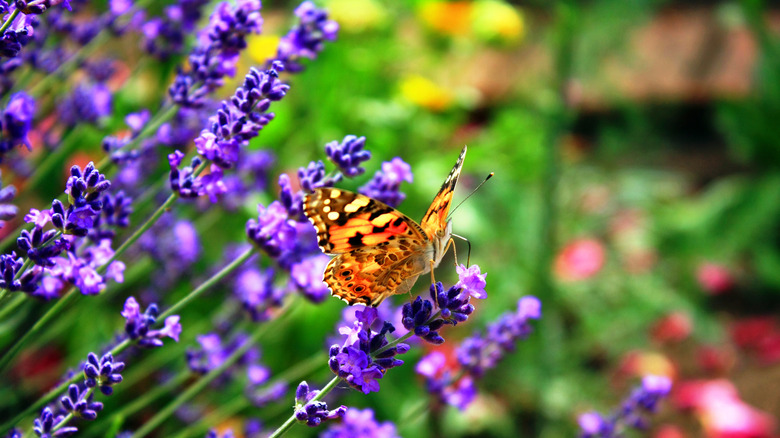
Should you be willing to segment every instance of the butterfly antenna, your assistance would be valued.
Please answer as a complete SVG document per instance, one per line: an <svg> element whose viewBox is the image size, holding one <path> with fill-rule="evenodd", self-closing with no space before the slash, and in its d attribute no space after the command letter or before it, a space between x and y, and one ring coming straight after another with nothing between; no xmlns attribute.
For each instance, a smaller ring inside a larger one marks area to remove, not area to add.
<svg viewBox="0 0 780 438"><path fill-rule="evenodd" d="M467 259L466 267L467 265L467 268L470 264L471 243L468 239L462 236L452 233L451 235L452 237L456 237L466 242L468 246ZM457 259L456 262L457 264Z"/></svg>
<svg viewBox="0 0 780 438"><path fill-rule="evenodd" d="M491 172L475 189L458 204L449 213L447 220L451 219L450 218L457 209L468 199L484 184L491 178L494 176L494 172Z"/></svg>

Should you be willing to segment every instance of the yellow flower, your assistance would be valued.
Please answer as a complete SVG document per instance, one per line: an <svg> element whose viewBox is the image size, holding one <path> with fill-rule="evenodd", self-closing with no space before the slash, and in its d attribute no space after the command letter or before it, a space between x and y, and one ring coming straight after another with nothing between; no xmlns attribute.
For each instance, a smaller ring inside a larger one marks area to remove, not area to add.
<svg viewBox="0 0 780 438"><path fill-rule="evenodd" d="M472 17L474 3L467 1L456 1L452 2L442 1L430 1L422 3L418 10L418 16L429 28L442 34L451 36L466 35L470 33L470 24Z"/></svg>
<svg viewBox="0 0 780 438"><path fill-rule="evenodd" d="M386 20L387 12L382 4L374 0L328 0L327 7L331 18L339 24L339 29L347 32L358 33L381 26Z"/></svg>
<svg viewBox="0 0 780 438"><path fill-rule="evenodd" d="M442 111L450 107L453 100L453 96L451 92L435 83L429 79L418 75L412 75L402 79L400 86L400 93L406 100L414 104L432 111Z"/></svg>
<svg viewBox="0 0 780 438"><path fill-rule="evenodd" d="M486 41L494 41L508 43L517 43L523 39L525 32L525 28L523 16L520 11L502 1L494 0L477 1L474 5L472 27L476 36Z"/></svg>
<svg viewBox="0 0 780 438"><path fill-rule="evenodd" d="M281 37L274 35L252 35L247 38L247 51L251 59L258 64L263 64L269 59L275 57L279 43Z"/></svg>

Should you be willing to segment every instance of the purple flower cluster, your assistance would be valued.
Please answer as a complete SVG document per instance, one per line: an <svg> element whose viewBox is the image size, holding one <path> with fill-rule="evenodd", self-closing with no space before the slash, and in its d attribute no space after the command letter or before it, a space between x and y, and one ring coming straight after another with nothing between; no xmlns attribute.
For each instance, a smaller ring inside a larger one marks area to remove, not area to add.
<svg viewBox="0 0 780 438"><path fill-rule="evenodd" d="M18 291L22 291L28 293L33 293L38 287L37 283L39 279L40 274L34 270L27 270L18 280L16 277L24 263L22 257L17 257L15 252L10 252L12 253L0 255L0 288L13 292Z"/></svg>
<svg viewBox="0 0 780 438"><path fill-rule="evenodd" d="M409 182L413 182L413 176L410 165L405 162L401 158L397 157L390 161L382 163L381 170L376 172L373 178L367 183L359 188L359 193L381 201L392 207L397 207L405 198L405 194L400 191L400 186L403 181Z"/></svg>
<svg viewBox="0 0 780 438"><path fill-rule="evenodd" d="M374 412L370 409L359 410L354 408L348 408L345 415L341 421L332 423L320 436L320 438L401 438L396 430L395 425L389 422L378 423L374 417Z"/></svg>
<svg viewBox="0 0 780 438"><path fill-rule="evenodd" d="M339 329L340 334L347 336L342 345L335 344L330 347L329 356L329 365L332 371L350 386L367 394L379 391L379 384L377 380L382 378L388 369L402 365L403 361L395 358L396 355L406 353L410 348L408 344L400 343L391 347L385 336L396 329L390 322L384 322L383 326L378 332L372 331L371 326L377 318L378 314L376 308L368 307L361 311L355 311L356 320L351 327L345 325Z"/></svg>
<svg viewBox="0 0 780 438"><path fill-rule="evenodd" d="M142 46L146 52L161 60L166 60L182 52L185 46L186 36L194 31L203 14L203 9L209 2L205 0L183 0L172 5L166 6L163 10L163 14L159 17L154 17L145 22L141 28L143 36Z"/></svg>
<svg viewBox="0 0 780 438"><path fill-rule="evenodd" d="M445 325L456 325L467 320L469 315L474 311L474 306L469 302L471 297L482 299L487 297L485 290L485 274L481 274L479 267L475 265L467 269L462 265L457 268L459 276L459 283L445 291L442 283L438 282L430 286L430 292L431 300L425 300L418 296L412 303L406 303L402 309L402 323L406 329L413 330L415 334L428 342L438 345L445 341L437 332ZM434 314L434 309L438 309L438 313Z"/></svg>
<svg viewBox="0 0 780 438"><path fill-rule="evenodd" d="M68 390L67 395L61 397L60 401L65 411L79 418L87 420L95 420L97 417L97 413L103 409L103 403L94 401L94 393L87 388L81 390L77 384L70 384Z"/></svg>
<svg viewBox="0 0 780 438"><path fill-rule="evenodd" d="M459 367L458 371L449 365L446 357L441 352L434 352L424 357L418 364L416 368L417 373L425 377L427 389L441 400L460 409L465 409L473 400L476 395L475 380L483 376L486 370L495 366L506 353L514 350L516 341L525 338L533 331L529 320L541 318L541 304L537 298L530 296L521 298L518 302L518 311L502 315L497 322L488 325L486 336L478 333L464 340L455 352ZM484 294L484 290L479 281L484 275L472 266L469 270L462 266L459 270L461 277L459 284L465 284L465 290L477 283L477 287L470 292L478 296ZM455 374L460 374L461 378L456 378Z"/></svg>
<svg viewBox="0 0 780 438"><path fill-rule="evenodd" d="M65 9L72 12L72 8L69 0L34 0L30 2L21 2L21 4L25 6L19 8L26 14L33 14L37 15L41 14L53 6L57 5L62 4Z"/></svg>
<svg viewBox="0 0 780 438"><path fill-rule="evenodd" d="M139 241L139 247L159 265L161 269L152 274L151 282L158 290L166 290L181 279L190 275L192 267L202 254L202 245L197 231L192 222L177 218L170 212L163 214L160 218Z"/></svg>
<svg viewBox="0 0 780 438"><path fill-rule="evenodd" d="M90 352L87 357L87 361L84 366L85 384L88 388L98 388L104 395L111 395L113 392L113 386L121 382L123 378L121 374L125 366L124 362L115 362L111 353L107 353L100 358L94 353Z"/></svg>
<svg viewBox="0 0 780 438"><path fill-rule="evenodd" d="M218 333L209 333L195 337L200 346L198 349L188 348L186 355L187 365L194 373L205 374L222 365L234 352L248 341L248 336L242 333L235 334L229 341L224 342ZM220 377L217 383L223 383L229 380L231 376L240 372L245 373L252 390L267 382L270 376L270 371L260 363L261 353L258 347L251 347Z"/></svg>
<svg viewBox="0 0 780 438"><path fill-rule="evenodd" d="M541 318L541 304L537 297L530 296L519 299L517 312L503 314L497 321L488 325L484 335L477 333L463 341L456 352L459 363L468 373L477 378L482 377L487 369L495 367L505 354L514 350L517 341L528 337L534 328L530 324L530 320Z"/></svg>
<svg viewBox="0 0 780 438"><path fill-rule="evenodd" d="M67 208L58 200L53 200L51 210L32 210L24 217L25 222L34 224L33 230L23 230L17 240L18 247L36 266L21 275L20 284L10 283L11 287L26 291L33 289L32 283L38 283L31 294L46 299L55 298L66 282L77 286L83 294L98 294L104 289L107 277L122 283L125 266L121 261L113 261L114 252L111 248L111 239L115 233L110 228L126 226L129 212L129 200L120 193L114 196L106 193L112 184L90 163L83 171L77 166L73 166L65 190L69 204ZM17 255L13 253L4 258L4 275L10 275L9 269L16 270L15 276L19 276ZM50 222L55 228L43 231ZM104 201L110 206L106 211L103 207ZM97 270L106 270L102 276Z"/></svg>
<svg viewBox="0 0 780 438"><path fill-rule="evenodd" d="M125 326L125 331L131 340L135 341L136 345L147 348L152 348L161 347L163 344L162 338L168 337L178 342L182 329L179 315L173 315L166 318L162 329L158 330L151 330L152 326L156 323L158 313L158 309L156 304L149 305L144 313L141 313L139 305L134 297L129 297L125 302L122 314L126 321Z"/></svg>
<svg viewBox="0 0 780 438"><path fill-rule="evenodd" d="M283 299L286 294L284 290L274 286L274 281L275 275L274 270L270 268L263 270L251 266L241 270L236 276L233 289L235 296L241 304L243 309L247 311L253 321L267 321L271 316L272 310L276 308L281 307Z"/></svg>
<svg viewBox="0 0 780 438"><path fill-rule="evenodd" d="M55 438L71 436L79 430L75 427L62 427L54 430L65 418L64 414L55 415L49 406L43 409L40 417L35 419L33 423L33 431L38 437L45 438Z"/></svg>
<svg viewBox="0 0 780 438"><path fill-rule="evenodd" d="M303 422L312 428L320 425L323 421L332 420L344 417L348 408L343 405L333 410L328 410L328 405L324 402L312 399L320 392L317 390L310 390L307 383L303 380L296 389L295 402L295 417L299 422Z"/></svg>
<svg viewBox="0 0 780 438"><path fill-rule="evenodd" d="M171 188L182 197L193 197L208 195L212 202L216 202L219 196L225 193L228 188L223 179L223 170L235 167L239 158L240 150L246 148L250 139L256 137L261 129L274 118L274 114L267 112L272 102L281 100L290 87L279 80L277 68L273 67L263 72L253 69L247 75L243 84L229 100L223 101L216 115L209 119L211 126L209 130L203 130L195 142L199 154L212 163L209 174L202 176L196 175L194 171L202 162L201 158L195 157L188 168L179 169L183 155L179 150L169 156Z"/></svg>
<svg viewBox="0 0 780 438"><path fill-rule="evenodd" d="M0 115L0 163L4 155L17 146L24 145L28 150L32 150L28 137L31 128L35 110L35 100L24 92L18 92L11 96L7 105Z"/></svg>
<svg viewBox="0 0 780 438"><path fill-rule="evenodd" d="M16 195L16 190L15 186L10 185L5 187L0 188L0 228L5 227L5 221L12 219L18 214L18 207L10 203Z"/></svg>
<svg viewBox="0 0 780 438"><path fill-rule="evenodd" d="M581 430L580 437L585 438L615 438L623 436L623 429L630 428L641 430L646 430L649 425L645 415L655 413L659 402L669 394L672 384L670 379L662 376L648 375L643 378L640 386L635 389L611 415L605 417L597 412L590 412L580 415L578 422Z"/></svg>
<svg viewBox="0 0 780 438"><path fill-rule="evenodd" d="M246 232L251 242L271 257L279 259L283 258L293 251L297 243L297 230L295 221L289 219L288 212L280 201L273 201L267 208L258 203L258 220L250 219L246 224Z"/></svg>
<svg viewBox="0 0 780 438"><path fill-rule="evenodd" d="M0 36L0 57L11 58L17 57L22 48L27 45L34 33L34 28L37 24L37 18L32 15L20 14L15 19L13 23ZM15 2L13 9L9 9L8 4L3 2L0 13L9 12L17 7ZM5 21L5 16L2 21Z"/></svg>
<svg viewBox="0 0 780 438"><path fill-rule="evenodd" d="M325 40L333 41L336 39L339 27L335 21L328 19L327 11L317 8L312 1L304 1L294 12L299 20L299 24L290 30L280 41L276 56L276 60L283 62L286 69L292 72L300 72L304 67L300 62L301 58L315 59L323 49Z"/></svg>
<svg viewBox="0 0 780 438"><path fill-rule="evenodd" d="M108 87L104 84L99 82L93 83L82 82L75 87L59 104L60 121L67 126L74 126L78 124L96 124L103 118L110 116L112 111L112 94Z"/></svg>
<svg viewBox="0 0 780 438"><path fill-rule="evenodd" d="M331 161L336 164L340 171L348 177L354 177L360 175L365 172L364 168L360 167L361 163L370 159L371 155L370 151L364 150L365 142L366 138L362 136L347 135L341 143L333 141L325 145L326 154Z"/></svg>
<svg viewBox="0 0 780 438"><path fill-rule="evenodd" d="M78 384L69 385L66 393L60 399L62 410L45 407L40 416L33 421L33 428L36 435L43 438L64 437L72 435L77 432L78 428L65 424L73 417L85 420L95 420L98 414L103 408L103 403L94 400L95 388L105 395L112 395L114 386L123 380L121 373L125 366L123 362L115 361L111 353L107 353L100 358L94 353L90 352L83 367L84 380ZM72 415L66 417L65 413Z"/></svg>
<svg viewBox="0 0 780 438"><path fill-rule="evenodd" d="M205 103L204 97L224 84L224 77L235 75L236 66L240 52L246 47L246 37L251 34L260 34L262 27L262 18L260 14L261 4L259 0L241 0L234 6L227 2L220 3L210 18L208 26L199 33L198 42L189 57L190 71L180 71L170 89L169 93L174 103L180 106L195 108L202 107Z"/></svg>

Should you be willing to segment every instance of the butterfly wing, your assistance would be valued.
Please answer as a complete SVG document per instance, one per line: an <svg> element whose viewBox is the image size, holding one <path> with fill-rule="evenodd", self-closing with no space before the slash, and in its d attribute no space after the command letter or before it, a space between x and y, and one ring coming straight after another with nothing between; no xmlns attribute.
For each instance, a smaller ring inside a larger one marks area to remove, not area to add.
<svg viewBox="0 0 780 438"><path fill-rule="evenodd" d="M384 246L403 236L413 240L427 240L421 226L397 210L379 201L360 194L333 188L318 188L304 198L304 213L314 225L317 231L318 244L324 253L331 254L340 254L350 252L358 248Z"/></svg>
<svg viewBox="0 0 780 438"><path fill-rule="evenodd" d="M443 232L447 226L447 220L455 187L459 178L467 150L467 146L464 146L455 165L447 177L422 220L420 224L423 229L430 239L434 239L438 232Z"/></svg>
<svg viewBox="0 0 780 438"><path fill-rule="evenodd" d="M389 295L409 292L418 275L425 271L427 249L431 245L420 225L397 210L381 202L359 194L332 188L319 188L304 198L304 212L316 228L319 247L326 253L336 255L330 262L325 270L324 279L332 294L351 304L360 303L376 306Z"/></svg>
<svg viewBox="0 0 780 438"><path fill-rule="evenodd" d="M324 281L330 289L332 295L336 296L350 304L361 303L377 307L389 295L406 293L411 289L418 277L426 269L425 257L414 256L413 252L401 248L413 246L414 242L403 242L406 238L400 238L396 241L399 245L389 245L381 251L374 251L368 248L362 248L349 253L338 255L332 259L325 270Z"/></svg>

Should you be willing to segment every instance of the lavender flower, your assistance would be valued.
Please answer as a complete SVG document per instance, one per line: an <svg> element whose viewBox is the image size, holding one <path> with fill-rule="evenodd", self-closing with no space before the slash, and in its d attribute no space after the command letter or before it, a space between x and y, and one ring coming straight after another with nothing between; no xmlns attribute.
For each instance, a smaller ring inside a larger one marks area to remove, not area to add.
<svg viewBox="0 0 780 438"><path fill-rule="evenodd" d="M479 266L473 265L467 268L465 265L457 265L456 270L459 277L459 282L455 285L463 288L465 292L474 298L481 299L487 298L487 294L485 290L486 284L485 278L487 273L481 274Z"/></svg>
<svg viewBox="0 0 780 438"><path fill-rule="evenodd" d="M190 70L188 72L180 71L169 91L173 102L181 106L195 108L205 105L204 96L223 85L225 76L234 76L239 53L246 47L246 37L250 34L261 32L262 20L259 12L261 5L259 0L240 0L235 7L226 2L218 5L215 12L210 18L208 27L199 34L198 43L189 57Z"/></svg>
<svg viewBox="0 0 780 438"><path fill-rule="evenodd" d="M253 321L264 321L270 318L272 310L281 306L285 294L284 290L273 286L275 275L273 269L260 270L251 266L241 271L237 276L234 285L234 293L243 307L249 314Z"/></svg>
<svg viewBox="0 0 780 438"><path fill-rule="evenodd" d="M441 282L437 282L429 287L432 301L424 300L418 296L414 302L405 304L402 309L402 322L405 328L414 331L416 335L429 342L437 345L443 343L444 339L437 333L445 324L454 325L466 321L475 308L470 302L469 294L464 293L465 289L456 284L445 292ZM433 311L436 306L440 309L437 318L433 318Z"/></svg>
<svg viewBox="0 0 780 438"><path fill-rule="evenodd" d="M121 315L126 319L125 327L125 331L129 338L135 341L138 346L149 348L161 347L163 344L162 338L168 337L178 342L182 329L179 315L173 315L166 318L162 329L158 330L151 330L151 328L156 322L158 311L156 304L149 305L144 313L140 313L140 307L134 297L129 297L126 301Z"/></svg>
<svg viewBox="0 0 780 438"><path fill-rule="evenodd" d="M34 0L30 2L25 4L25 7L21 10L26 14L34 14L38 15L41 14L51 7L57 5L62 4L65 9L72 11L71 5L69 0Z"/></svg>
<svg viewBox="0 0 780 438"><path fill-rule="evenodd" d="M359 193L381 201L392 207L397 207L406 197L404 193L400 192L400 186L403 181L411 183L413 179L411 167L400 158L397 157L392 160L387 162L383 162L381 168L368 183L359 188Z"/></svg>
<svg viewBox="0 0 780 438"><path fill-rule="evenodd" d="M486 370L495 366L505 353L513 350L517 340L526 338L532 331L529 320L541 318L541 304L535 296L522 297L518 302L518 311L501 315L498 321L489 325L485 337L478 333L464 340L455 352L461 370L458 374L466 374L455 381L456 369L448 368L445 356L439 352L433 352L421 359L416 368L417 373L425 377L428 391L438 396L441 400L462 410L466 408L476 396L474 380L483 376ZM460 278L467 279L480 271L476 270L463 270L473 272ZM439 293L440 299L447 299L443 293Z"/></svg>
<svg viewBox="0 0 780 438"><path fill-rule="evenodd" d="M111 114L112 95L107 86L101 83L87 84L82 83L76 86L70 95L60 102L59 107L60 120L65 124L69 126L73 126L80 123L95 124L101 119Z"/></svg>
<svg viewBox="0 0 780 438"><path fill-rule="evenodd" d="M17 57L22 48L27 45L33 35L36 18L30 15L20 14L11 25L0 37L0 56L10 58Z"/></svg>
<svg viewBox="0 0 780 438"><path fill-rule="evenodd" d="M623 401L622 406L606 417L596 412L590 412L580 415L578 421L581 432L580 436L584 438L615 438L623 436L623 430L630 428L645 431L648 427L648 422L644 415L656 413L658 402L669 394L672 384L671 380L666 377L650 375L643 378L640 386L634 389L627 399Z"/></svg>
<svg viewBox="0 0 780 438"><path fill-rule="evenodd" d="M327 264L331 258L323 254L319 254L311 257L307 257L302 261L293 265L290 272L291 278L298 290L311 301L317 303L324 301L329 295L329 291L328 287L322 280L323 273Z"/></svg>
<svg viewBox="0 0 780 438"><path fill-rule="evenodd" d="M7 106L0 116L0 134L0 161L5 154L16 146L23 145L29 150L31 150L31 145L27 137L31 128L35 110L35 102L32 97L23 92L19 92L12 95Z"/></svg>
<svg viewBox="0 0 780 438"><path fill-rule="evenodd" d="M55 438L71 436L79 430L75 427L64 426L55 431L53 430L57 425L64 420L64 415L55 415L49 407L43 409L40 417L36 418L33 423L33 431L38 437L45 438Z"/></svg>
<svg viewBox="0 0 780 438"><path fill-rule="evenodd" d="M311 400L320 392L316 390L310 391L307 383L303 380L296 389L295 404L295 418L300 422L304 422L311 427L316 427L324 421L337 419L343 417L348 409L343 405L333 410L328 410L328 405L324 402Z"/></svg>
<svg viewBox="0 0 780 438"><path fill-rule="evenodd" d="M364 168L360 167L361 163L370 159L372 154L368 151L363 149L365 145L365 136L357 137L353 135L346 135L341 143L334 141L325 145L326 156L348 177L354 177L360 175L365 172Z"/></svg>
<svg viewBox="0 0 780 438"><path fill-rule="evenodd" d="M301 58L315 59L324 48L325 40L333 41L337 38L338 24L334 21L328 19L327 11L317 8L312 1L306 1L300 4L294 13L299 18L299 24L291 29L280 41L275 59L282 62L287 70L294 72L300 72L304 67L300 62Z"/></svg>
<svg viewBox="0 0 780 438"><path fill-rule="evenodd" d="M37 283L40 279L40 271L34 269L26 271L19 279L14 279L23 265L23 260L21 257L17 258L16 253L12 251L12 253L0 255L0 288L10 291L21 291L31 293L35 291L38 287Z"/></svg>
<svg viewBox="0 0 780 438"><path fill-rule="evenodd" d="M53 225L65 234L73 234L79 236L85 236L89 228L93 227L96 218L102 210L101 194L110 188L111 184L95 167L91 161L82 171L78 166L72 166L65 192L68 196L70 205L66 211L62 203L57 200L53 201L51 218Z"/></svg>
<svg viewBox="0 0 780 438"><path fill-rule="evenodd" d="M471 374L476 377L481 377L487 369L493 368L506 353L514 350L516 341L525 338L533 331L529 319L539 319L541 315L541 305L537 297L522 297L518 302L518 312L504 314L494 323L488 325L487 332L484 336L478 333L462 342L456 353L460 364Z"/></svg>
<svg viewBox="0 0 780 438"><path fill-rule="evenodd" d="M195 337L197 341L200 345L200 349L188 349L186 355L187 365L194 372L201 374L205 374L218 367L223 364L232 353L246 342L248 337L241 332L228 342L223 342L219 334L215 333L209 333ZM240 358L228 373L235 370L239 367L245 366L250 379L256 379L256 374L253 378L253 368L259 367L260 351L258 348L250 348ZM255 380L259 383L263 382Z"/></svg>
<svg viewBox="0 0 780 438"><path fill-rule="evenodd" d="M344 417L340 422L331 424L320 436L320 438L400 438L394 425L390 422L378 423L374 418L374 412L370 409L359 410L354 408L348 408Z"/></svg>
<svg viewBox="0 0 780 438"><path fill-rule="evenodd" d="M84 367L85 383L88 388L93 388L97 387L104 395L111 395L113 392L113 386L121 382L122 378L121 372L126 365L122 362L115 362L111 353L106 353L100 360L95 353L90 352L87 357L87 361Z"/></svg>
<svg viewBox="0 0 780 438"><path fill-rule="evenodd" d="M240 149L245 148L251 138L256 137L261 129L274 118L274 114L267 112L272 102L280 100L285 96L289 86L279 81L277 68L281 66L276 65L264 72L253 69L247 75L243 84L229 101L223 101L216 115L209 119L211 126L209 130L203 130L195 142L199 154L213 163L210 170L210 174L200 177L185 169L182 176L177 168L184 156L179 152L169 155L169 161L171 168L171 188L182 196L190 197L208 194L213 203L219 196L227 191L227 187L223 181L222 169L235 168L239 155ZM193 161L191 168L195 168L201 163Z"/></svg>
<svg viewBox="0 0 780 438"><path fill-rule="evenodd" d="M205 0L183 0L175 4L164 7L162 16L149 19L142 27L143 40L142 46L146 52L161 60L166 60L171 57L178 54L184 49L186 36L192 33L203 14L203 9L209 2Z"/></svg>
<svg viewBox="0 0 780 438"><path fill-rule="evenodd" d="M246 225L246 232L251 242L257 246L271 257L278 258L282 256L286 253L293 250L296 244L296 228L293 221L288 218L288 212L279 201L273 201L267 208L258 204L258 220L250 219Z"/></svg>
<svg viewBox="0 0 780 438"><path fill-rule="evenodd" d="M79 418L87 420L95 420L97 417L97 413L103 409L103 403L93 401L94 395L88 389L80 390L77 384L71 384L68 389L68 393L60 399L63 408L68 412Z"/></svg>
<svg viewBox="0 0 780 438"><path fill-rule="evenodd" d="M382 378L387 369L402 365L403 361L395 358L396 355L406 353L410 348L408 344L401 343L389 348L385 348L388 344L386 337L387 333L393 332L395 328L391 323L385 322L380 332L374 332L370 327L377 317L377 310L371 306L364 310L354 312L357 319L352 327L340 327L339 332L347 338L341 346L337 344L331 346L329 354L329 365L332 371L350 386L367 394L379 391L379 384L377 380Z"/></svg>

